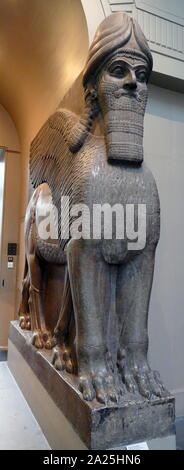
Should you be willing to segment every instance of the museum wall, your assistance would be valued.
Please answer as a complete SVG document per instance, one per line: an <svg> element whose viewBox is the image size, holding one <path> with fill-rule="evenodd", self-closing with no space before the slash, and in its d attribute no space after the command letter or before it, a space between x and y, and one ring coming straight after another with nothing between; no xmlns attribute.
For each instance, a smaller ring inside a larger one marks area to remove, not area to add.
<svg viewBox="0 0 184 470"><path fill-rule="evenodd" d="M0 146L3 147L7 147L13 150L18 151L20 150L20 147L18 135L13 121L8 113L0 103Z"/></svg>
<svg viewBox="0 0 184 470"><path fill-rule="evenodd" d="M183 339L184 329L184 292L183 288L184 270L183 246L184 212L183 204L184 198L184 162L183 158L184 140L184 95L151 85L149 85L149 98L145 122L145 160L155 176L159 192L161 205L161 235L156 256L156 263L150 309L149 325L150 339L150 358L152 367L159 371L168 389L176 395L176 409L177 415L184 416L184 369L183 365L184 351L184 343Z"/></svg>
<svg viewBox="0 0 184 470"><path fill-rule="evenodd" d="M18 135L14 124L10 116L4 108L0 104L0 147L6 147L6 170L5 174L4 203L4 218L2 245L0 272L0 349L7 348L7 341L9 325L9 321L15 318L15 309L17 293L17 275L18 255L16 258L13 270L7 270L7 246L8 242L19 243L19 227L20 205L20 147ZM4 286L1 284L4 278Z"/></svg>

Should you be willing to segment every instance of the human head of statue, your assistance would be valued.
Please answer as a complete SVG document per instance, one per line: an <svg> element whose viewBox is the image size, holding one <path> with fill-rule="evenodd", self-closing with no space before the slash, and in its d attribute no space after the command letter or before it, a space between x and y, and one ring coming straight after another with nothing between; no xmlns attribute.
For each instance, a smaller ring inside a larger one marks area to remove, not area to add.
<svg viewBox="0 0 184 470"><path fill-rule="evenodd" d="M104 122L104 134L108 160L124 160L137 163L141 163L143 159L143 124L145 111L147 100L147 84L153 65L152 56L146 39L138 23L127 14L123 12L118 12L109 16L100 24L90 48L86 64L83 75L83 84L85 92L86 104L85 114L81 121L81 135L79 127L78 130L80 137L79 141L83 143L92 125L94 119L100 111Z"/></svg>
<svg viewBox="0 0 184 470"><path fill-rule="evenodd" d="M93 41L89 50L87 61L83 74L83 82L84 88L88 88L90 83L95 81L101 71L112 57L120 54L124 57L130 57L134 60L137 58L146 62L148 69L148 78L152 68L153 64L151 52L146 39L137 21L124 12L118 12L109 16L102 22L97 30Z"/></svg>

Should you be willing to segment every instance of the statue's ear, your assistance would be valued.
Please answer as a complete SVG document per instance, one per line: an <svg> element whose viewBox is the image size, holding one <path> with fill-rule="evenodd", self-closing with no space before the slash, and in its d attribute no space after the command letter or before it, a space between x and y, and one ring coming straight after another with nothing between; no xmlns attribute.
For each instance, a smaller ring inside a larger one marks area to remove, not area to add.
<svg viewBox="0 0 184 470"><path fill-rule="evenodd" d="M97 97L97 93L95 87L89 85L85 92L85 106L84 113L81 117L77 124L73 128L69 136L69 147L71 152L74 153L78 152L84 143L92 127L94 119L96 118L99 112Z"/></svg>
<svg viewBox="0 0 184 470"><path fill-rule="evenodd" d="M85 90L85 101L91 100L92 101L97 99L97 91L96 86L93 82L89 82Z"/></svg>

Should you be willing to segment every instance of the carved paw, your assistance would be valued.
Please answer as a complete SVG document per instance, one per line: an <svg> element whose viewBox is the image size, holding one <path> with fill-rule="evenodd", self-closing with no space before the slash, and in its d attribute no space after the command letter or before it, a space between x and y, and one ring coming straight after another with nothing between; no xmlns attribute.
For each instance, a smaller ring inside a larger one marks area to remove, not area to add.
<svg viewBox="0 0 184 470"><path fill-rule="evenodd" d="M159 373L150 369L147 359L143 359L142 356L140 361L136 356L136 352L129 354L127 358L122 353L122 358L118 360L118 365L119 371L122 377L123 382L125 385L128 392L133 393L139 392L144 398L150 399L153 395L161 398L169 394L161 381Z"/></svg>
<svg viewBox="0 0 184 470"><path fill-rule="evenodd" d="M31 324L30 315L28 314L21 314L19 318L19 327L20 325L21 329L26 330L31 330Z"/></svg>
<svg viewBox="0 0 184 470"><path fill-rule="evenodd" d="M79 377L79 390L83 393L83 398L87 401L91 401L96 398L99 402L103 404L107 404L110 400L116 404L118 400L118 394L115 385L113 376L106 370L90 374L81 374Z"/></svg>
<svg viewBox="0 0 184 470"><path fill-rule="evenodd" d="M53 348L55 344L55 340L51 333L50 332L46 330L44 331L39 330L35 332L34 331L31 342L37 349L42 349L44 348L49 350Z"/></svg>
<svg viewBox="0 0 184 470"><path fill-rule="evenodd" d="M64 346L57 346L53 349L51 361L57 370L65 370L69 373L74 373L74 366L73 361L71 355L71 350L69 346L68 346L62 345Z"/></svg>
<svg viewBox="0 0 184 470"><path fill-rule="evenodd" d="M51 350L56 344L56 342L55 338L49 331L45 330L42 334L43 344L44 342L44 348Z"/></svg>

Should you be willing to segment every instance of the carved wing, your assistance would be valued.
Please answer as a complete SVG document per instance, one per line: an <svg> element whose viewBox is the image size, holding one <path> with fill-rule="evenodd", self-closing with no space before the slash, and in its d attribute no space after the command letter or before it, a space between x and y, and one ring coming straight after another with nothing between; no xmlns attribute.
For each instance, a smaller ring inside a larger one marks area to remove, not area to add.
<svg viewBox="0 0 184 470"><path fill-rule="evenodd" d="M45 182L48 184L51 190L53 202L58 209L59 221L59 229L61 224L60 214L61 200L61 195L70 196L70 203L72 203L72 197L73 193L72 186L72 173L73 161L76 157L69 150L68 138L73 127L76 123L78 119L76 115L69 111L62 109L58 109L46 122L32 142L30 153L30 160L29 164L30 168L30 177L34 188Z"/></svg>

